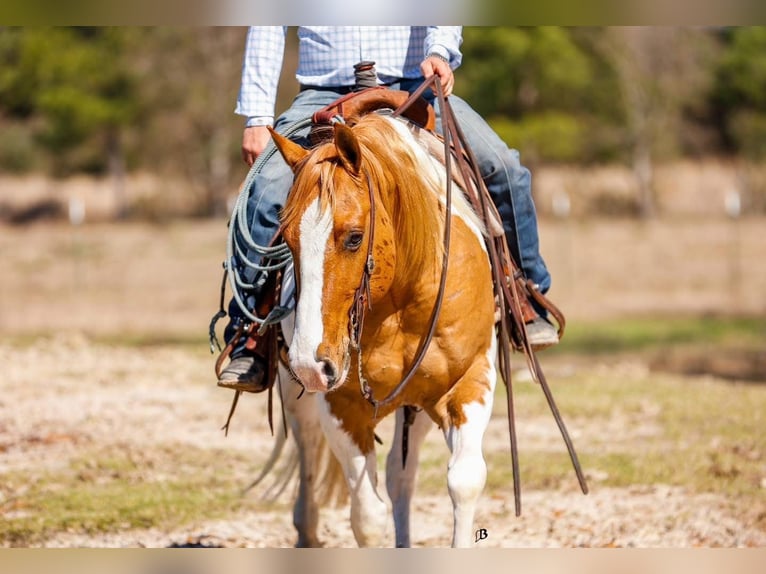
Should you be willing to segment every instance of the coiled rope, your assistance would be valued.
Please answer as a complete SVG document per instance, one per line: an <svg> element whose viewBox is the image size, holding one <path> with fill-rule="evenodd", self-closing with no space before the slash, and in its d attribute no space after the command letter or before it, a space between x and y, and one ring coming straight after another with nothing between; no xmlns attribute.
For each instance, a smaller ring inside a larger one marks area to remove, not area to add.
<svg viewBox="0 0 766 574"><path fill-rule="evenodd" d="M254 241L250 232L247 214L247 205L252 189L253 181L264 165L278 150L271 139L266 147L253 164L243 184L233 209L228 231L225 267L233 296L244 316L259 325L268 325L279 321L283 317L275 318L270 314L266 317L259 317L247 306L245 291L254 289L256 285L245 280L240 270L244 267L254 270L256 274L267 273L284 268L292 261L292 256L286 244L280 243L268 246L260 245ZM307 118L291 125L282 135L288 138L303 129L311 125L311 118ZM248 252L256 256L251 258Z"/></svg>
<svg viewBox="0 0 766 574"><path fill-rule="evenodd" d="M278 305L265 317L259 317L247 303L247 292L256 289L258 277L274 271L286 268L292 262L292 256L286 244L280 242L275 244L263 246L255 242L250 231L247 209L255 178L269 159L278 151L271 139L253 164L242 184L229 221L226 245L226 258L223 263L224 273L221 289L220 308L211 321L209 329L210 347L213 353L215 348L222 349L215 333L215 325L219 319L226 316L224 294L227 282L232 290L233 298L245 318L259 326L259 330L278 322L293 310ZM310 117L294 123L281 134L289 138L312 124ZM255 279L251 283L243 275L246 269L253 270Z"/></svg>

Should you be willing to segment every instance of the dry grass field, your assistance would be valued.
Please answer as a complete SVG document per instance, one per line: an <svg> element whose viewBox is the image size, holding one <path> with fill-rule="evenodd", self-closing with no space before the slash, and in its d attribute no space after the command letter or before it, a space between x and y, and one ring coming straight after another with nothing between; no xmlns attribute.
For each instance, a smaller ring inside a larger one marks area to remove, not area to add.
<svg viewBox="0 0 766 574"><path fill-rule="evenodd" d="M99 336L196 339L205 335L210 316L217 310L226 230L225 221L201 221L161 224L95 224L73 227L63 223L40 223L21 227L0 226L0 259L5 263L0 282L0 334L20 336L71 330ZM642 222L630 219L566 221L544 220L541 225L542 252L553 275L552 297L571 321L582 322L630 316L672 315L766 315L766 252L763 241L766 218L747 218L734 222L723 219L697 218L683 220Z"/></svg>
<svg viewBox="0 0 766 574"><path fill-rule="evenodd" d="M0 546L103 547L192 545L261 547L290 546L294 540L289 507L290 490L274 503L263 502L258 491L241 494L267 455L271 442L263 396L244 396L227 437L221 431L232 395L215 387L206 336L208 323L218 305L224 247L225 221L120 224L0 226ZM567 315L570 330L562 345L540 357L587 473L592 492L581 495L559 436L539 390L525 379L520 362L516 380L524 507L521 519L514 516L503 390L485 442L491 473L476 523L490 534L480 545L500 547L621 546L648 547L766 546L766 358L766 278L765 219L731 220L697 217L650 221L614 220L541 221L542 249L555 280L551 296ZM447 451L437 431L433 431L424 455L414 514L413 543L418 546L446 546L449 542L450 507L443 478ZM319 532L327 546L353 546L345 507L327 509Z"/></svg>

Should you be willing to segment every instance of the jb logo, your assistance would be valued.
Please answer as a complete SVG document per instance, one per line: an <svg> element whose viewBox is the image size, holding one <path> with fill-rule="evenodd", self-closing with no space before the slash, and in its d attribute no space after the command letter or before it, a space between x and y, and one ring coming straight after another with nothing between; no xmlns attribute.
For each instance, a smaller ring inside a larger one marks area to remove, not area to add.
<svg viewBox="0 0 766 574"><path fill-rule="evenodd" d="M486 529L482 528L475 531L475 542L477 543L488 538L488 532Z"/></svg>

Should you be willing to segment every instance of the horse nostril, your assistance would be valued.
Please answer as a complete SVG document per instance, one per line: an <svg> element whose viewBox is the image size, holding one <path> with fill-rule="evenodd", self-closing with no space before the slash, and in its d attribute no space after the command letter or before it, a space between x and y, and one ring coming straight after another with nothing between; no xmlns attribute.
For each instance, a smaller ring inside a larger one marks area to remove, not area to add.
<svg viewBox="0 0 766 574"><path fill-rule="evenodd" d="M330 389L337 381L338 373L337 368L333 362L329 360L322 360L322 373L326 376L328 389Z"/></svg>

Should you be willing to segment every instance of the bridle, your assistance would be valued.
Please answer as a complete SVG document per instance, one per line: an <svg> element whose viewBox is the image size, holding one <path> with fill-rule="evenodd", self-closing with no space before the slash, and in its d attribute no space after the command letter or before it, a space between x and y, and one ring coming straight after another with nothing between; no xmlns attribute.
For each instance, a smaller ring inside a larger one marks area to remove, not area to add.
<svg viewBox="0 0 766 574"><path fill-rule="evenodd" d="M368 239L366 259L359 285L355 291L352 305L349 311L348 329L350 338L350 347L358 353L358 359L360 382L365 381L362 385L362 393L369 401L371 397L371 390L362 376L361 359L361 340L365 314L366 310L371 309L371 298L370 287L371 277L375 267L373 251L374 245L376 210L376 204L371 179L368 172L364 170L363 172L366 180L370 206Z"/></svg>

